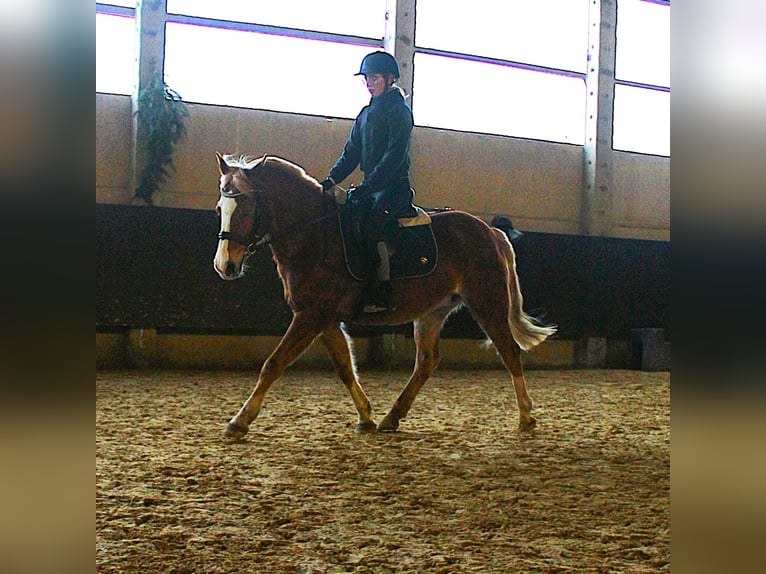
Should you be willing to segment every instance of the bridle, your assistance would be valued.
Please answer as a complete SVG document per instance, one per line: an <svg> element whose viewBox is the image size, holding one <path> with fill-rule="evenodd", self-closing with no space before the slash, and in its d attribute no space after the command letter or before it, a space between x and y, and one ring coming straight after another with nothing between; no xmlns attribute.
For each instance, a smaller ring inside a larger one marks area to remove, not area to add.
<svg viewBox="0 0 766 574"><path fill-rule="evenodd" d="M244 246L246 250L246 257L253 255L259 248L270 243L272 239L270 232L263 235L258 235L258 228L260 224L261 216L263 209L263 204L261 194L259 190L254 190L256 203L255 218L249 237L245 237L230 231L219 231L218 236L218 240L229 240ZM246 195L246 193L238 190L234 192L229 192L221 189L221 196L228 198L235 198L239 196Z"/></svg>
<svg viewBox="0 0 766 574"><path fill-rule="evenodd" d="M219 241L224 240L233 241L245 247L246 253L246 259L256 253L259 248L272 243L274 237L269 232L259 235L258 231L261 221L261 215L264 209L261 189L252 190L256 200L255 219L248 237L229 231L219 231L218 236ZM329 219L335 215L336 209L328 214L328 202L336 205L334 201L323 194L323 211L324 215L311 221L289 226L294 232L323 222ZM232 192L221 190L221 196L228 198L233 198L247 194L245 192L237 190Z"/></svg>

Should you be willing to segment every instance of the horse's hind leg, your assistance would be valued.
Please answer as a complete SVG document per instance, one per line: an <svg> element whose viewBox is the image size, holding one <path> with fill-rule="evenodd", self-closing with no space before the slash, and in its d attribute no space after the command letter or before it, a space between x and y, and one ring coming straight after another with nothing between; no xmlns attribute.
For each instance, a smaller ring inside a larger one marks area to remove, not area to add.
<svg viewBox="0 0 766 574"><path fill-rule="evenodd" d="M527 386L523 371L521 356L521 349L510 334L510 329L508 329L508 334L500 336L491 337L495 346L499 353L506 367L511 373L513 383L519 411L519 429L525 431L533 429L536 425L536 420L531 415L532 402L527 392Z"/></svg>
<svg viewBox="0 0 766 574"><path fill-rule="evenodd" d="M514 391L516 391L516 402L519 408L519 430L525 431L533 429L537 423L532 415L532 401L527 393L527 382L524 376L524 370L521 364L521 349L513 338L508 320L507 306L503 309L499 309L498 301L502 301L503 293L498 293L493 297L485 291L482 300L485 304L476 304L475 301L467 300L466 304L471 310L476 321L492 341L506 368L510 372Z"/></svg>
<svg viewBox="0 0 766 574"><path fill-rule="evenodd" d="M379 431L393 431L398 428L400 420L405 418L413 402L423 385L440 362L439 346L440 332L445 319L455 307L445 307L438 309L429 315L414 321L414 335L417 351L414 370L407 384L392 406L389 412L377 427Z"/></svg>
<svg viewBox="0 0 766 574"><path fill-rule="evenodd" d="M367 431L376 429L376 425L371 416L371 406L367 396L358 381L348 340L345 334L339 325L333 325L324 331L319 339L329 354L337 374L350 393L358 412L358 418L357 431Z"/></svg>
<svg viewBox="0 0 766 574"><path fill-rule="evenodd" d="M477 321L492 341L500 356L505 366L511 374L519 411L519 429L523 431L534 429L536 422L531 415L532 402L528 394L521 359L521 349L513 338L508 322L504 315L495 312L491 314L479 314L474 308L472 310Z"/></svg>

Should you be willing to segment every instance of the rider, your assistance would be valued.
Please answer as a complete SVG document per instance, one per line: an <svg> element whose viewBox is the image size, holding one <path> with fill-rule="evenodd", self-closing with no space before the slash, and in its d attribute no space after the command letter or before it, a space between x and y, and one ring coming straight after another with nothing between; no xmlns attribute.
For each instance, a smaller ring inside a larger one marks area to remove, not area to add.
<svg viewBox="0 0 766 574"><path fill-rule="evenodd" d="M367 297L363 309L364 313L375 313L394 309L391 297L389 251L384 239L386 225L398 218L416 215L412 206L413 194L409 179L409 148L413 122L412 113L403 92L394 82L400 77L399 67L394 57L384 51L376 51L364 57L357 75L363 75L368 89L372 97L370 103L361 110L354 123L342 154L321 185L324 192L328 192L352 173L359 164L364 175L362 183L350 189L348 197L361 220L366 247L371 261L378 264L370 266L375 273L370 273Z"/></svg>

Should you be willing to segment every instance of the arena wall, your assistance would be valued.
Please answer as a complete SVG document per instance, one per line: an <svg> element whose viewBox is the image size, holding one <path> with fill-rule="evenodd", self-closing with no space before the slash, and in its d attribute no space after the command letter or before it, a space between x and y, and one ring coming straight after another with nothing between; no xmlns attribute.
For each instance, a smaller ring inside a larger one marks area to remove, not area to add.
<svg viewBox="0 0 766 574"><path fill-rule="evenodd" d="M497 214L509 215L520 230L565 234L579 234L582 228L583 146L416 127L413 133L411 152L413 185L417 192L416 201L423 206L451 206L487 218ZM216 200L217 174L214 152L280 155L303 166L312 175L323 179L339 154L352 125L350 120L217 106L189 104L188 134L175 152L175 172L153 199L156 207L210 209ZM666 241L670 239L670 158L614 152L613 237ZM132 202L131 110L130 97L96 94L96 203L128 204ZM345 183L361 182L361 175L357 170Z"/></svg>
<svg viewBox="0 0 766 574"><path fill-rule="evenodd" d="M99 368L131 366L194 367L251 367L263 361L289 323L290 312L282 298L282 288L267 249L255 257L255 272L234 283L220 281L211 268L218 224L212 209L217 197L216 151L279 155L300 164L312 175L323 178L339 154L352 124L349 120L207 105L189 105L188 133L175 152L175 172L147 206L133 198L131 98L97 93L96 97L96 361ZM583 150L581 146L415 127L412 143L412 178L418 204L428 207L448 206L468 211L488 220L496 214L507 214L525 235L515 244L526 310L560 326L559 336L527 356L527 364L543 367L636 365L631 343L634 329L661 329L669 339L670 275L669 158L614 152L612 233L608 238L582 235ZM465 309L453 316L444 328L445 365L500 367L496 354L480 350L481 332ZM376 332L351 330L362 359L393 366L411 364L411 327L405 326ZM312 351L301 360L306 365L326 364ZM220 354L230 345L241 350L236 358ZM359 182L362 176L357 171L345 183Z"/></svg>

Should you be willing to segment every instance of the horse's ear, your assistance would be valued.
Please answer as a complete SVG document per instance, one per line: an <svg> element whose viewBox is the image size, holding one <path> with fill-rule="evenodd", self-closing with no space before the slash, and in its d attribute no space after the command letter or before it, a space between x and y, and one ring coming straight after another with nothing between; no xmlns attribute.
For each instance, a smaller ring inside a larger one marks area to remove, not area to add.
<svg viewBox="0 0 766 574"><path fill-rule="evenodd" d="M225 175L230 172L232 168L226 163L224 159L219 152L216 151L215 154L218 162L219 168L221 175Z"/></svg>

